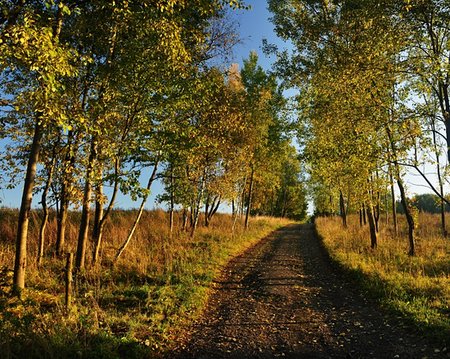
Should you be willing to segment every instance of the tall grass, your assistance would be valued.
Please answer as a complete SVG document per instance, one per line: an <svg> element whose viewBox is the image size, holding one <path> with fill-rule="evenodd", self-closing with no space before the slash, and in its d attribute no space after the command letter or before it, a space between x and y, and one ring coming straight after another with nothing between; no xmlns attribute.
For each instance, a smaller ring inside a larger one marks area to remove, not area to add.
<svg viewBox="0 0 450 359"><path fill-rule="evenodd" d="M408 245L405 220L402 216L399 225L400 230L397 237L389 225L381 223L378 248L374 250L370 250L370 241L367 227L360 227L358 218L351 216L348 229L343 229L339 218L317 218L316 223L317 230L332 259L357 278L369 294L380 300L382 304L402 315L413 322L424 331L449 343L450 333L450 239L444 237L440 234L439 217L435 215L420 213L417 231L417 255L413 257L407 255Z"/></svg>
<svg viewBox="0 0 450 359"><path fill-rule="evenodd" d="M51 216L47 232L46 255L43 266L39 269L36 264L37 238L40 214L34 211L30 230L27 277L26 299L21 301L9 295L14 255L14 242L17 211L2 209L0 215L0 351L2 358L29 357L43 357L62 358L71 357L120 358L147 357L168 347L181 328L198 316L207 301L212 280L229 260L254 244L274 230L289 223L285 220L261 217L252 219L249 231L245 231L240 223L232 234L232 218L225 214L217 214L208 228L200 227L194 239L179 229L171 236L168 227L168 215L160 210L145 212L135 236L119 261L114 266L112 261L116 252L126 237L135 215L134 211L114 211L105 231L101 265L89 266L77 275L75 304L67 311L63 306L64 290L64 259L53 255L56 232L56 219ZM74 252L76 247L78 212L70 215L66 250ZM180 228L181 219L177 217L176 228ZM92 248L88 248L88 263Z"/></svg>

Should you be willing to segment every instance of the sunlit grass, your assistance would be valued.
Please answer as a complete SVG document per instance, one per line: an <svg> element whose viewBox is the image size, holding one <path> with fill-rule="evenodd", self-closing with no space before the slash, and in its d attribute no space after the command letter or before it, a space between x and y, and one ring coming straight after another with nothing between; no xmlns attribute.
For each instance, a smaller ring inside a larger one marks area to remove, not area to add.
<svg viewBox="0 0 450 359"><path fill-rule="evenodd" d="M208 298L212 281L228 261L254 244L274 230L290 223L286 220L260 217L252 219L249 231L245 231L240 221L233 234L231 230L233 222L229 215L218 214L213 220L209 228L200 227L193 240L188 233L178 230L170 237L168 228L168 215L162 211L145 212L135 237L116 265L111 264L117 250L126 236L134 218L133 211L115 211L106 229L102 254L102 265L93 267L88 264L85 271L78 275L77 294L69 311L64 308L64 258L57 258L52 253L56 236L56 220L52 218L49 227L44 265L38 269L36 262L38 215L34 215L30 233L26 299L22 302L9 295L13 269L15 218L14 213L0 212L0 230L11 235L0 237L0 267L2 271L0 278L0 352L6 357L77 357L120 358L126 351L127 357L146 357L155 350L163 350L180 331L185 326L199 315ZM72 219L68 229L67 250L74 252L77 238L76 220ZM87 249L89 263L92 248ZM179 217L175 226L180 227Z"/></svg>
<svg viewBox="0 0 450 359"><path fill-rule="evenodd" d="M404 219L401 217L399 234L395 236L392 228L383 222L380 229L378 246L377 250L371 250L368 227L360 227L358 218L351 216L348 229L343 229L339 218L318 218L316 222L317 230L332 258L356 277L369 294L380 300L382 304L402 314L408 319L414 322L426 332L448 341L450 336L450 239L444 237L440 234L439 217L428 214L420 214L417 232L417 255L413 257L408 256L408 243Z"/></svg>

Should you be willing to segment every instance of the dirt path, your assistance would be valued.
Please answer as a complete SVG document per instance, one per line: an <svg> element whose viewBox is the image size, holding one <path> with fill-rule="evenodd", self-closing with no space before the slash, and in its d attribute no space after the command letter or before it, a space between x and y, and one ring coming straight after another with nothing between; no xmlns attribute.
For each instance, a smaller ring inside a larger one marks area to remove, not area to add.
<svg viewBox="0 0 450 359"><path fill-rule="evenodd" d="M187 358L268 358L277 357L300 358L450 358L449 351L429 344L412 329L406 327L396 318L388 317L368 302L348 283L343 280L329 264L310 225L292 225L276 232L249 251L232 261L218 282L202 320L190 329L191 336L180 341L178 353L171 353L170 357Z"/></svg>

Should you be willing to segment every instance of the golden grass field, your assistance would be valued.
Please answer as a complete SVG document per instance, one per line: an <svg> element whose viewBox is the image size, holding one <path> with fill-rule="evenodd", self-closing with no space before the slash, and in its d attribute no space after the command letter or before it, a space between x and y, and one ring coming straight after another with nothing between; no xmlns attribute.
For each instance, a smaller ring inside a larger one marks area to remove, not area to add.
<svg viewBox="0 0 450 359"><path fill-rule="evenodd" d="M395 235L392 226L386 223L386 218L381 218L378 248L374 250L370 250L370 243L368 226L360 227L359 220L356 216L350 216L349 225L348 229L343 229L340 217L327 217L317 218L316 223L317 230L332 259L355 276L368 292L380 300L382 304L413 321L426 332L448 340L450 333L450 239L442 236L440 228L439 216L420 212L416 231L417 237L417 255L413 257L407 256L408 246L405 218L400 217L399 228L399 234Z"/></svg>
<svg viewBox="0 0 450 359"><path fill-rule="evenodd" d="M95 267L89 266L77 276L77 287L75 301L68 312L64 306L64 273L65 259L54 257L53 252L56 235L56 223L53 217L50 222L46 250L47 255L41 268L36 265L37 238L39 213L34 212L29 241L29 255L25 299L21 301L9 295L14 257L14 239L17 211L3 209L0 214L0 350L6 357L85 357L108 358L119 357L124 349L130 357L145 357L155 350L161 350L182 327L194 319L199 314L207 299L211 282L229 260L254 244L274 230L287 224L288 220L260 217L252 218L249 230L244 232L242 222L238 221L235 231L231 231L233 223L230 215L218 214L208 228L199 227L194 239L190 238L189 234L178 230L170 237L168 226L168 215L162 210L145 212L135 236L116 265L112 266L112 260L117 250L126 237L134 219L134 211L115 211L106 229L102 254L102 264ZM68 233L67 251L75 251L77 232L77 213L72 213ZM177 217L176 229L180 224Z"/></svg>

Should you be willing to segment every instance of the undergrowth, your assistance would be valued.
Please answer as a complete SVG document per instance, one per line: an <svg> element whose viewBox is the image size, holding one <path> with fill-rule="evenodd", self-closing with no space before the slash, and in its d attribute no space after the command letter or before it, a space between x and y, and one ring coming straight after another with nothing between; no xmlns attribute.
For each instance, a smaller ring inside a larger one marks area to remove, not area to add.
<svg viewBox="0 0 450 359"><path fill-rule="evenodd" d="M0 236L0 358L150 358L156 353L169 350L173 338L200 314L208 298L212 281L231 258L241 253L276 229L289 223L285 220L261 217L252 219L250 229L245 231L239 222L233 234L231 230L233 223L229 215L218 215L208 228L199 228L194 239L181 230L169 235L167 214L162 211L145 212L135 237L117 264L112 266L112 259L126 235L134 217L134 211L115 211L106 230L101 265L89 266L76 276L76 292L72 306L64 308L64 258L58 258L53 254L56 231L56 223L53 217L49 226L44 265L38 268L36 264L37 232L39 213L34 213L34 222L31 227L29 261L27 273L27 286L24 300L18 300L10 295L14 250L14 217L10 210L0 210L0 233L12 234ZM67 251L74 251L76 243L76 219L72 219L69 229Z"/></svg>
<svg viewBox="0 0 450 359"><path fill-rule="evenodd" d="M324 217L316 219L316 227L319 235L332 260L358 281L368 295L379 301L382 305L400 315L407 320L412 322L425 334L442 341L449 345L450 328L450 240L439 233L438 215L420 214L417 232L417 255L412 257L407 255L407 248L408 242L403 217L400 223L400 232L396 235L391 227L383 224L380 230L378 247L374 250L370 250L370 240L367 226L360 227L358 219L354 217L350 217L348 229L344 229L338 217Z"/></svg>

